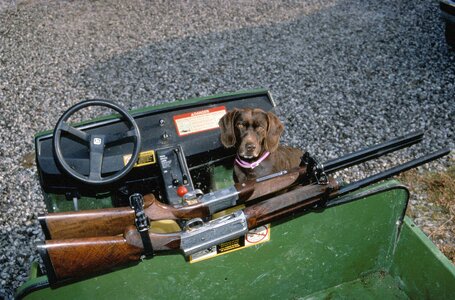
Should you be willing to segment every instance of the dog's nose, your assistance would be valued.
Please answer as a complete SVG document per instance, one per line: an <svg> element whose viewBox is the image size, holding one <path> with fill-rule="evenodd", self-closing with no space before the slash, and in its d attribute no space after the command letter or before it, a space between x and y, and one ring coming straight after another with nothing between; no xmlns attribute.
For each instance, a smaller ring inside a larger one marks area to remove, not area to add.
<svg viewBox="0 0 455 300"><path fill-rule="evenodd" d="M254 151L256 149L256 145L254 144L247 144L246 147L247 151Z"/></svg>

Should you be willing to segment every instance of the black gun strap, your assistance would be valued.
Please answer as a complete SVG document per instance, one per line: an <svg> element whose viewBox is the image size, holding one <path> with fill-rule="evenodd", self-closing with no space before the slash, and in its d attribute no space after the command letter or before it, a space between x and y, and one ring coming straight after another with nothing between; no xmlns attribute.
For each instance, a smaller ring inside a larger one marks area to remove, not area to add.
<svg viewBox="0 0 455 300"><path fill-rule="evenodd" d="M144 248L144 253L145 257L153 257L154 253L148 229L144 231L139 231L142 241Z"/></svg>
<svg viewBox="0 0 455 300"><path fill-rule="evenodd" d="M143 204L144 206L143 196L138 193L134 193L129 198L131 207L135 210L135 224L137 229L140 234L142 241L144 249L144 257L152 257L154 254L152 243L150 238L148 229L149 227L149 220L145 214Z"/></svg>

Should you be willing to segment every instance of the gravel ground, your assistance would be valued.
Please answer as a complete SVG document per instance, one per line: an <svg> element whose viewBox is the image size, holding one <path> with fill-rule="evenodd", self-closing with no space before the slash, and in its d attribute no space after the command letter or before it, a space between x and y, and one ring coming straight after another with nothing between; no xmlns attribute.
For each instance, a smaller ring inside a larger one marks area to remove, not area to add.
<svg viewBox="0 0 455 300"><path fill-rule="evenodd" d="M455 110L455 53L446 47L437 1L365 1L355 0L269 1L152 1L0 1L0 291L0 298L9 296L25 280L30 262L38 258L35 243L43 238L35 218L45 210L35 167L29 157L34 150L33 136L36 132L52 128L65 109L83 99L96 97L110 99L128 108L134 108L193 97L260 87L270 88L278 105L278 114L286 126L285 143L304 148L324 160L418 129L426 130L426 138L420 145L343 172L343 177L349 181L424 153L444 147L454 148ZM442 170L454 162L453 151L451 157L429 164L425 169ZM418 225L433 224L430 212L419 215ZM454 243L452 234L446 242ZM417 196L414 201L426 202Z"/></svg>

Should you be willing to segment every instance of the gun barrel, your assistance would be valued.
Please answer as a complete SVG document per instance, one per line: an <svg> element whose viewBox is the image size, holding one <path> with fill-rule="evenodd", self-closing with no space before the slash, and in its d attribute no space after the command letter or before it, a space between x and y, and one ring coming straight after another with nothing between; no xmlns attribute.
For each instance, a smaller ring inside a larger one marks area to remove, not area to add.
<svg viewBox="0 0 455 300"><path fill-rule="evenodd" d="M392 168L371 176L344 186L339 189L337 196L340 196L351 192L383 180L394 176L406 171L442 157L450 153L450 149L446 148L429 154L402 164ZM329 205L332 206L333 204Z"/></svg>
<svg viewBox="0 0 455 300"><path fill-rule="evenodd" d="M338 200L338 197L383 180L392 177L408 170L419 166L444 156L450 152L450 149L443 149L413 160L366 178L344 186L340 186L338 181L329 176L329 183L325 185L316 184L312 184L305 186L301 186L284 194L279 195L264 201L245 208L244 211L248 218L248 227L249 229L272 222L295 213L300 210L307 208L312 208L320 206L327 207L345 203L346 201L342 200Z"/></svg>
<svg viewBox="0 0 455 300"><path fill-rule="evenodd" d="M408 147L421 141L424 135L423 131L417 131L419 132L410 133L401 137L398 137L389 141L371 146L345 155L341 157L335 159L329 160L323 163L325 172L329 173L358 164L404 148Z"/></svg>

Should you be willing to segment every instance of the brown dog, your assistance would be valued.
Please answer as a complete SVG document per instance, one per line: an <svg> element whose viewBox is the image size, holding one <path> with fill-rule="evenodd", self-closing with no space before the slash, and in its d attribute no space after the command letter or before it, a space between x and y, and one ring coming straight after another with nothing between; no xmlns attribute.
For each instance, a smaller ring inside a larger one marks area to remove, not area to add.
<svg viewBox="0 0 455 300"><path fill-rule="evenodd" d="M260 177L283 170L299 166L303 152L299 149L279 145L279 140L284 128L282 124L275 114L258 109L235 109L229 112L220 119L219 124L221 131L221 142L226 148L237 147L237 156L234 167L234 181L239 182Z"/></svg>

